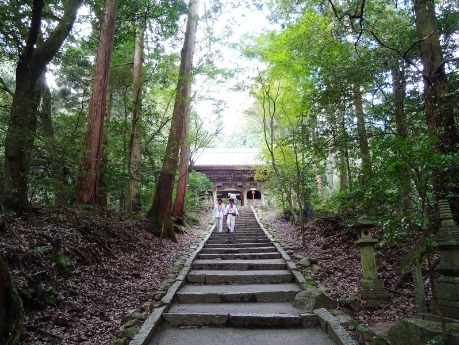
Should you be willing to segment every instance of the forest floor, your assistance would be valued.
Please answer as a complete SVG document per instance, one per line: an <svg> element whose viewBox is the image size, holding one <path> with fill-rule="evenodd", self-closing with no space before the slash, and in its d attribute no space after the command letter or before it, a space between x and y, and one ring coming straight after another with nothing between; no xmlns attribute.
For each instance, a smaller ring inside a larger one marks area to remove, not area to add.
<svg viewBox="0 0 459 345"><path fill-rule="evenodd" d="M410 274L402 274L399 269L406 256L413 251L420 234L414 234L407 242L392 246L379 248L376 253L378 276L384 283L384 287L389 293L389 300L386 306L378 308L371 308L366 305L367 301L361 299L359 292L359 281L362 276L359 247L355 243L358 238L357 230L344 225L344 219L339 215L333 215L325 216L305 225L305 247L302 246L301 233L299 227L292 225L282 215L270 215L269 221L284 242L293 252L292 259L297 263L304 257L315 264L310 272L316 283L326 291L328 295L336 300L350 298L356 298L360 301L360 305L338 305L345 313L377 334L386 330L393 324L404 318L412 317L416 312L416 304L412 279ZM427 300L431 300L430 279L424 275L424 282ZM359 344L367 344L355 332L354 336Z"/></svg>
<svg viewBox="0 0 459 345"><path fill-rule="evenodd" d="M4 220L0 226L0 253L9 267L18 286L26 311L22 344L109 344L120 329L122 314L141 311L144 303L152 300L152 295L159 287L171 267L208 228L211 223L210 212L203 213L200 224L195 224L179 235L179 242L161 241L146 230L146 219L141 216L138 220L124 219L112 213L96 213L66 209L42 214L34 226L21 220ZM292 249L294 258L314 258L322 268L314 277L321 286L328 287L331 297L358 296L358 281L360 277L360 258L354 235L343 226L339 217L322 218L309 226L307 234L307 248L302 248L299 230L280 216L269 215L269 220L277 232ZM375 328L384 327L415 312L414 296L410 280L396 289L390 289L390 304L385 308L376 310L367 308L348 312L353 318ZM410 249L406 246L403 250L391 248L380 252L377 258L379 273L388 288L395 286L400 276L398 266L402 257Z"/></svg>

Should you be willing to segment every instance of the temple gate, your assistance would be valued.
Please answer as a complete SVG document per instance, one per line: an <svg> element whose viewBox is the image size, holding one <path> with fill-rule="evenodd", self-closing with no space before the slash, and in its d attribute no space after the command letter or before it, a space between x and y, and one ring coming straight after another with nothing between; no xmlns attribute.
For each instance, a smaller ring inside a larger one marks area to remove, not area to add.
<svg viewBox="0 0 459 345"><path fill-rule="evenodd" d="M257 167L265 164L261 159L261 150L250 148L205 148L198 150L193 159L193 163L192 170L205 174L213 183L213 188L212 192L214 203L216 203L217 198L228 199L229 194L235 194L238 200L240 205L265 205L264 195L265 196L262 183L254 180L254 174Z"/></svg>

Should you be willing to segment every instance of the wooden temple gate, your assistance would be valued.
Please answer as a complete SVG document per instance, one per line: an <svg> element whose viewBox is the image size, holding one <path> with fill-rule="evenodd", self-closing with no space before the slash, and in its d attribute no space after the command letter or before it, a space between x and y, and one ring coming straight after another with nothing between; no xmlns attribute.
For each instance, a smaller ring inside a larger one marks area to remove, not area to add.
<svg viewBox="0 0 459 345"><path fill-rule="evenodd" d="M201 150L196 156L192 169L196 171L204 174L212 181L213 185L212 195L215 204L218 198L222 198L226 202L230 194L235 194L239 201L239 205L265 205L263 186L262 183L254 180L255 168L263 164L258 157L260 150L256 149L211 149L207 148Z"/></svg>

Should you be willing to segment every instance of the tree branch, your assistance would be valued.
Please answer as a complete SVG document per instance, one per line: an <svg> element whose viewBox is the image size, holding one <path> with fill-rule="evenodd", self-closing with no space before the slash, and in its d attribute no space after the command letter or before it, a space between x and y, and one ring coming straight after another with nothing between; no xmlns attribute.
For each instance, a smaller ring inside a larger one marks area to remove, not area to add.
<svg viewBox="0 0 459 345"><path fill-rule="evenodd" d="M12 98L14 96L14 92L10 89L6 82L5 82L1 76L0 77L0 85L1 89L8 93Z"/></svg>

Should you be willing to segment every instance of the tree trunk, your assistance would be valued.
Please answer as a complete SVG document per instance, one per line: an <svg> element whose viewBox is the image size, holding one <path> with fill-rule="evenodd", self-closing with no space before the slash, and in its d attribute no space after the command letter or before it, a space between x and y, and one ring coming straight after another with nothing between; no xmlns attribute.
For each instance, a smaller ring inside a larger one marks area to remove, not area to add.
<svg viewBox="0 0 459 345"><path fill-rule="evenodd" d="M339 121L340 127L344 137L340 146L340 161L339 165L340 179L340 191L348 191L352 190L352 182L351 177L352 177L350 169L348 149L347 138L347 134L345 120L345 112L342 108L340 111L340 117Z"/></svg>
<svg viewBox="0 0 459 345"><path fill-rule="evenodd" d="M451 94L449 88L445 71L445 63L440 42L440 37L437 26L437 20L435 12L435 5L433 0L414 0L414 9L416 16L416 30L420 41L419 45L423 67L425 114L430 134L439 139L439 143L432 148L434 153L447 154L456 154L458 150L459 137L455 121ZM433 182L434 193L437 201L444 198L449 200L455 221L459 222L459 199L458 166L454 171L450 169L447 173L439 168Z"/></svg>
<svg viewBox="0 0 459 345"><path fill-rule="evenodd" d="M87 131L84 145L82 165L78 183L78 190L76 200L76 204L98 204L98 188L100 164L102 153L104 125L106 113L106 105L107 93L110 70L110 64L113 46L113 42L116 19L117 5L117 0L106 0L105 5L105 14L100 37L95 69L93 91L89 107L89 115L87 127Z"/></svg>
<svg viewBox="0 0 459 345"><path fill-rule="evenodd" d="M108 206L109 193L108 186L106 182L107 178L107 172L109 157L106 147L108 147L109 141L108 135L104 131L102 142L102 150L100 162L99 167L99 177L97 183L97 190L98 194L97 199L97 204L102 208L107 208ZM110 122L113 97L113 93L109 91L108 93L106 109L106 116L104 122L107 126Z"/></svg>
<svg viewBox="0 0 459 345"><path fill-rule="evenodd" d="M54 30L41 45L40 35L43 13L44 1L37 0L33 2L32 17L23 53L19 56L19 60L16 69L16 88L14 93L5 141L5 171L3 189L0 198L0 203L4 210L14 211L18 214L32 214L27 194L28 188L29 153L33 148L36 131L39 102L41 95L41 85L40 78L46 67L57 53L73 27L77 11L83 0L70 0L65 8L62 18Z"/></svg>
<svg viewBox="0 0 459 345"><path fill-rule="evenodd" d="M41 78L42 98L40 116L42 121L43 133L45 139L46 151L46 157L49 162L54 198L54 205L63 205L66 203L65 186L66 186L64 169L64 162L62 156L62 152L55 143L54 130L52 120L52 106L51 93L48 86L46 76L44 71Z"/></svg>
<svg viewBox="0 0 459 345"><path fill-rule="evenodd" d="M179 179L177 183L177 187L175 200L174 207L174 215L178 224L185 225L184 217L185 211L185 199L187 187L188 179L188 171L190 155L189 140L188 141L189 118L189 114L190 110L188 106L186 110L186 115L184 120L183 135L183 140L180 151L180 160L179 175Z"/></svg>
<svg viewBox="0 0 459 345"><path fill-rule="evenodd" d="M181 55L181 60L179 74L179 79L177 85L177 93L171 123L171 129L169 135L162 169L156 189L152 205L148 213L149 226L149 230L155 234L173 240L177 240L171 224L171 207L174 182L178 167L179 151L182 142L183 128L186 117L186 110L191 99L191 87L192 63L195 41L199 0L190 0L188 17L184 43Z"/></svg>
<svg viewBox="0 0 459 345"><path fill-rule="evenodd" d="M372 170L370 150L369 147L367 134L366 130L365 119L363 108L362 95L360 87L354 84L353 89L353 98L355 110L355 114L357 119L357 131L360 153L362 161L362 173L361 177L364 185L371 175Z"/></svg>
<svg viewBox="0 0 459 345"><path fill-rule="evenodd" d="M139 212L141 205L140 193L141 179L140 172L141 164L141 151L142 129L141 125L142 117L142 108L141 91L142 81L143 59L144 33L144 26L138 26L135 44L133 75L133 110L131 128L129 147L128 166L128 170L130 179L128 188L127 203L126 207L128 212Z"/></svg>
<svg viewBox="0 0 459 345"><path fill-rule="evenodd" d="M327 198L331 198L333 196L334 190L334 170L335 164L334 155L332 150L332 146L330 146L329 149L327 161Z"/></svg>
<svg viewBox="0 0 459 345"><path fill-rule="evenodd" d="M406 95L406 83L404 66L402 61L397 61L397 65L392 70L394 102L394 111L396 126L396 130L399 140L404 140L408 138L408 129L404 103ZM412 190L411 185L411 175L410 168L407 161L402 152L399 151L399 159L403 162L400 170L399 179L400 186L399 189L399 195L402 202L402 207L401 214L408 217L411 213L412 202L411 201L411 194Z"/></svg>
<svg viewBox="0 0 459 345"><path fill-rule="evenodd" d="M22 324L24 316L24 313L22 301L19 296L15 287L8 268L0 255L0 344L7 344L14 345L19 344L20 337L22 332Z"/></svg>

